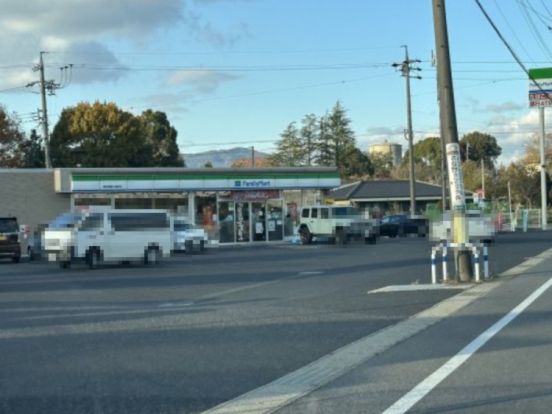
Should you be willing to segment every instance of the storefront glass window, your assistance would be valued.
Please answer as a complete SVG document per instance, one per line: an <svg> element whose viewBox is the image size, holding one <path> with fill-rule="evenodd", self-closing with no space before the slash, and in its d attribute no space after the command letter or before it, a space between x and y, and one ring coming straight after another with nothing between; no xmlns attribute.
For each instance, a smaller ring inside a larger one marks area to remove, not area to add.
<svg viewBox="0 0 552 414"><path fill-rule="evenodd" d="M115 209L151 209L153 205L151 198L115 198Z"/></svg>
<svg viewBox="0 0 552 414"><path fill-rule="evenodd" d="M282 200L269 200L267 203L267 212L268 210L267 219L268 237L269 241L275 241L283 239L284 224L282 206Z"/></svg>
<svg viewBox="0 0 552 414"><path fill-rule="evenodd" d="M236 217L235 221L236 235L236 242L250 242L249 213L249 202L235 202Z"/></svg>
<svg viewBox="0 0 552 414"><path fill-rule="evenodd" d="M218 240L219 238L217 226L217 216L216 195L213 193L205 196L201 195L196 196L195 201L195 207L196 211L195 216L195 223L203 228L208 234L210 240Z"/></svg>
<svg viewBox="0 0 552 414"><path fill-rule="evenodd" d="M233 243L235 240L235 234L234 230L235 226L235 207L233 201L220 201L219 204L219 241L222 243Z"/></svg>
<svg viewBox="0 0 552 414"><path fill-rule="evenodd" d="M156 198L154 202L156 209L161 209L168 210L174 213L178 213L180 215L188 216L188 198L185 194L182 198Z"/></svg>

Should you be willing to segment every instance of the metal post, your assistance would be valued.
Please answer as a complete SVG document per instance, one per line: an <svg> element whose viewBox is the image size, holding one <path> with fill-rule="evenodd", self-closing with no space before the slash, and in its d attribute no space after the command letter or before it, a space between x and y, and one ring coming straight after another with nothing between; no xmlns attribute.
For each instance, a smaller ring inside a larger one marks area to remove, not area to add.
<svg viewBox="0 0 552 414"><path fill-rule="evenodd" d="M252 168L255 168L255 150L253 145L251 148L251 158Z"/></svg>
<svg viewBox="0 0 552 414"><path fill-rule="evenodd" d="M545 147L544 143L545 139L545 115L544 110L545 108L541 106L539 109L540 133L540 166L541 188L541 226L542 230L547 230L547 205L546 182L546 174L545 151Z"/></svg>
<svg viewBox="0 0 552 414"><path fill-rule="evenodd" d="M515 226L513 214L512 209L511 189L511 185L509 180L507 184L508 190L509 209L510 219L510 223L511 231L515 231Z"/></svg>
<svg viewBox="0 0 552 414"><path fill-rule="evenodd" d="M447 257L447 246L446 244L447 243L443 244L442 262L443 280L443 281L447 281L448 280L448 276Z"/></svg>
<svg viewBox="0 0 552 414"><path fill-rule="evenodd" d="M445 137L447 143L446 147L451 203L451 207L454 211L453 219L454 226L453 237L456 244L465 244L469 239L465 217L465 197L463 177L461 165L459 144L455 110L454 97L449 49L446 19L445 0L432 0L436 46L437 66L440 82L439 94L440 100L440 107L443 112L443 117ZM472 275L470 251L461 247L457 252L457 275L460 281L469 281Z"/></svg>
<svg viewBox="0 0 552 414"><path fill-rule="evenodd" d="M487 279L489 278L489 272L488 253L488 249L487 245L484 244L483 247L483 253L484 273L484 278Z"/></svg>
<svg viewBox="0 0 552 414"><path fill-rule="evenodd" d="M475 246L473 247L473 251L475 270L475 280L478 284L480 281L480 270L479 255L479 251L477 246Z"/></svg>
<svg viewBox="0 0 552 414"><path fill-rule="evenodd" d="M431 268L432 284L436 284L437 283L437 279L436 260L436 252L437 248L435 247L432 248L431 257Z"/></svg>

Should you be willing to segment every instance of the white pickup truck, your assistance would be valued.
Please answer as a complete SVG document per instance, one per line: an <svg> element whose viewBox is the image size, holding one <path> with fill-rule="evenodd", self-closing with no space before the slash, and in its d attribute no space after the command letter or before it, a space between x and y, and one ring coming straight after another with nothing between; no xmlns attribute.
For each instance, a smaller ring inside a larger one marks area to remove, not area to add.
<svg viewBox="0 0 552 414"><path fill-rule="evenodd" d="M300 221L298 231L302 244L307 244L311 243L314 237L319 238L327 238L332 240L338 244L345 244L352 239L359 239L363 240L368 244L375 244L379 233L379 226L375 220L367 219L363 219L358 210L349 206L314 205L302 207Z"/></svg>

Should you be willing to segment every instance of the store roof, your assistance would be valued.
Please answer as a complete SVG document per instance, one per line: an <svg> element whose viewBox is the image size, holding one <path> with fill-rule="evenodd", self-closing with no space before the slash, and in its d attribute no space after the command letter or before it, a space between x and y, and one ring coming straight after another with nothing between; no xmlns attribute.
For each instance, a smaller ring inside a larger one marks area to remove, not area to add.
<svg viewBox="0 0 552 414"><path fill-rule="evenodd" d="M335 188L330 191L328 196L336 200L398 200L409 199L410 195L410 185L409 180L371 180L369 181L358 181ZM415 188L416 198L437 199L441 198L441 186L424 182L416 181ZM466 191L466 196L472 198L472 193Z"/></svg>

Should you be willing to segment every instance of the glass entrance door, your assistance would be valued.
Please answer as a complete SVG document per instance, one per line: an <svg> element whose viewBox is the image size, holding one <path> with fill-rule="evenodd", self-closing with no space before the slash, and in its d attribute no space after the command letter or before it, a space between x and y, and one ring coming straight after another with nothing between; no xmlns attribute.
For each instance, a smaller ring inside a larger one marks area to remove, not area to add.
<svg viewBox="0 0 552 414"><path fill-rule="evenodd" d="M266 241L266 232L267 228L266 223L266 207L264 202L251 202L252 222L252 241Z"/></svg>

